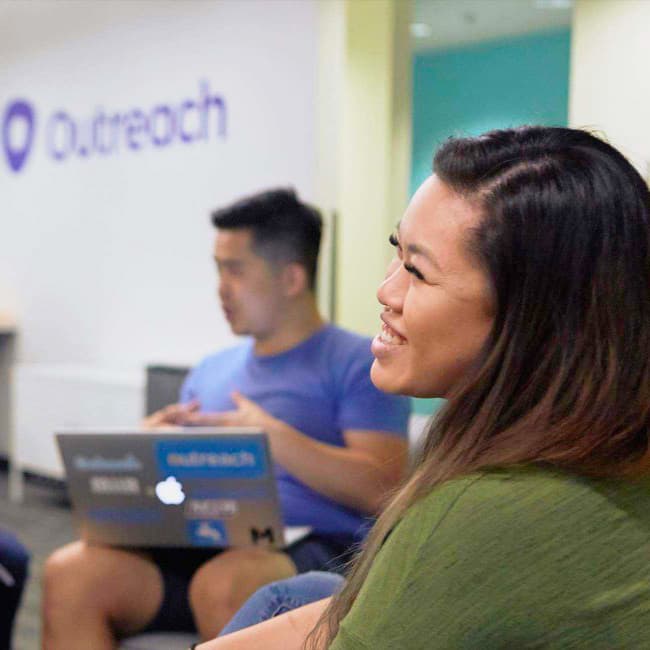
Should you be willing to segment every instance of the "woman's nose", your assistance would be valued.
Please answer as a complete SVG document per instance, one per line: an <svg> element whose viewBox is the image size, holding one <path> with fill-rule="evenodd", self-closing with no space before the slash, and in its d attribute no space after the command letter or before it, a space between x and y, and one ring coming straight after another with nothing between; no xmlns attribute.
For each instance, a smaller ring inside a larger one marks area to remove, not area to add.
<svg viewBox="0 0 650 650"><path fill-rule="evenodd" d="M377 297L380 303L394 311L401 311L404 297L408 284L408 274L405 270L400 259L395 258L388 266L385 278L378 288Z"/></svg>

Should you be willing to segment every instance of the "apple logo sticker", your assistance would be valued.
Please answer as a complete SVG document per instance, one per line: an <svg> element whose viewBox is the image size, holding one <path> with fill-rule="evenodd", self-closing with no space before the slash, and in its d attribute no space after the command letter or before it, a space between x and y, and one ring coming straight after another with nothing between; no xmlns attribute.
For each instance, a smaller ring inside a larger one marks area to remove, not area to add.
<svg viewBox="0 0 650 650"><path fill-rule="evenodd" d="M158 482L155 487L155 494L162 503L166 505L179 505L184 501L185 497L181 483L173 476L169 476L163 481Z"/></svg>

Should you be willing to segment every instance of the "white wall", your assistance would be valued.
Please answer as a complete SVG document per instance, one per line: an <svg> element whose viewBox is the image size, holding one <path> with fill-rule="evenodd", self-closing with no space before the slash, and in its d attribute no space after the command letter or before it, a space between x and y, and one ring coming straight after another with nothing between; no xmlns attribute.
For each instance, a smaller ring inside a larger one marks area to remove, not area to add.
<svg viewBox="0 0 650 650"><path fill-rule="evenodd" d="M646 178L650 169L650 80L647 69L647 61L650 56L650 41L648 37L648 26L650 22L650 3L646 0L577 0L572 31L569 116L571 125L577 127L587 127L601 132L633 162Z"/></svg>
<svg viewBox="0 0 650 650"><path fill-rule="evenodd" d="M76 363L115 367L135 367L150 361L191 362L233 340L216 302L214 269L211 257L213 230L208 218L211 209L243 194L278 184L293 184L305 198L313 200L315 181L315 86L318 46L316 5L309 0L190 2L6 2L0 5L0 120L10 100L26 98L37 108L35 141L21 173L12 173L0 151L0 307L14 312L20 329L18 360L33 363ZM82 157L75 154L58 163L45 153L44 144L48 116L60 109L80 120L100 111L124 114L136 108L148 110L163 102L177 108L184 99L199 99L201 81L225 100L227 123L224 139L212 134L208 141L129 150L122 141L120 153ZM23 135L17 121L9 136L16 147Z"/></svg>

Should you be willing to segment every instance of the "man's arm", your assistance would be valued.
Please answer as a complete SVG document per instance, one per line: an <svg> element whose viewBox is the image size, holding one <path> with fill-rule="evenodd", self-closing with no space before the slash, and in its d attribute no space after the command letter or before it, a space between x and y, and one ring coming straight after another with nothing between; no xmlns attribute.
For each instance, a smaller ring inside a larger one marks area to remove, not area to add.
<svg viewBox="0 0 650 650"><path fill-rule="evenodd" d="M378 515L386 500L387 496L402 480L407 464L407 441L389 433L367 430L349 430L344 432L346 447L340 447L312 439L281 421L277 421L266 430L273 429L269 435L273 456L290 473L309 487L343 505L370 515Z"/></svg>
<svg viewBox="0 0 650 650"><path fill-rule="evenodd" d="M367 514L377 515L383 505L387 494L399 484L404 474L407 462L408 444L403 438L382 431L366 430L347 430L343 433L346 446L342 447L321 442L310 437L271 415L254 402L235 392L232 396L238 410L221 413L193 413L183 420L185 424L204 426L248 426L259 427L268 434L273 458L291 474L307 486L341 504Z"/></svg>
<svg viewBox="0 0 650 650"><path fill-rule="evenodd" d="M304 642L330 601L329 597L304 606L245 629L196 646L196 650L249 650L253 648L264 648L264 650L302 650Z"/></svg>

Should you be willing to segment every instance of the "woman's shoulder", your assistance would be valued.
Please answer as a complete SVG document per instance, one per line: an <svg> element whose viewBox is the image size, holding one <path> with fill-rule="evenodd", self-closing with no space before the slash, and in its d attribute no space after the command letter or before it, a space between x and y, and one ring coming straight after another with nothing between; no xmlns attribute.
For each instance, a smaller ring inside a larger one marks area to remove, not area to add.
<svg viewBox="0 0 650 650"><path fill-rule="evenodd" d="M462 540L473 540L479 543L497 538L519 544L525 539L529 542L566 539L570 537L578 544L598 538L611 538L613 530L650 545L650 483L588 478L550 468L527 466L514 468L486 471L446 482L423 498L410 509L404 519L419 522L421 540L446 531L452 537L462 532Z"/></svg>
<svg viewBox="0 0 650 650"><path fill-rule="evenodd" d="M430 629L436 630L439 647L470 648L517 647L649 647L650 601L650 489L641 483L590 479L551 469L527 467L482 472L444 483L413 505L388 539L377 558L357 604L342 628L368 640L367 647L427 647ZM375 630L368 631L369 612L382 613ZM399 627L407 619L408 628Z"/></svg>
<svg viewBox="0 0 650 650"><path fill-rule="evenodd" d="M417 505L425 509L435 507L441 501L448 502L452 501L460 505L469 507L478 502L483 507L491 503L500 508L510 504L518 510L533 501L538 507L551 508L557 507L558 503L576 500L583 502L598 502L606 507L608 501L615 508L615 503L628 501L633 502L650 500L650 480L633 482L629 480L597 478L582 476L555 468L529 465L483 471L447 481L434 489Z"/></svg>

